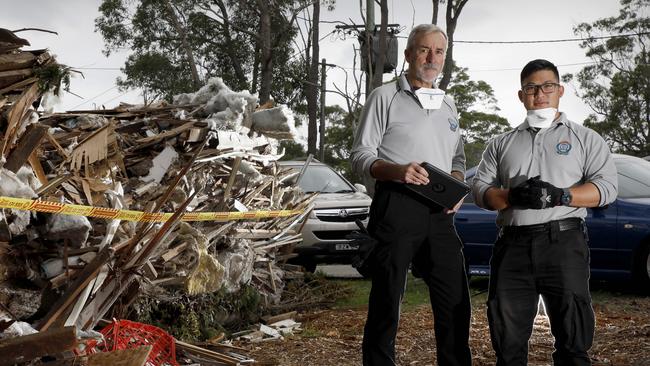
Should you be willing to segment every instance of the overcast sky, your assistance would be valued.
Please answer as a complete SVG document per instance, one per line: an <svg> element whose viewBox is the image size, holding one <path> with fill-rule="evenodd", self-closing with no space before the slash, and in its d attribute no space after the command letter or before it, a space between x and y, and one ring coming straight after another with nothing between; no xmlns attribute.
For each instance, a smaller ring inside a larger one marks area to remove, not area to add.
<svg viewBox="0 0 650 366"><path fill-rule="evenodd" d="M58 35L30 31L17 34L31 42L31 49L48 48L56 55L59 62L80 69L85 77L74 77L70 90L82 97L66 94L55 108L57 111L114 107L121 101L135 103L142 101L138 91L120 92L114 82L129 51L114 54L107 58L102 54L103 40L94 30L94 20L98 15L99 0L67 0L63 1L45 0L0 0L2 10L0 26L12 30L29 27L44 28L58 32ZM566 39L575 37L572 30L575 25L618 14L619 0L551 0L539 1L517 0L470 0L462 11L455 35L455 40L506 41ZM454 47L454 57L459 65L468 68L471 79L487 81L494 89L501 115L509 119L511 125L517 125L524 119L525 112L516 95L519 85L519 71L529 60L543 57L557 64L561 74L578 72L585 63L590 61L576 42L561 43L515 44L508 45L490 44L485 45L456 43ZM430 0L389 0L389 23L397 23L405 28L399 35L406 37L413 24L427 23L431 22L432 6ZM331 35L321 41L321 58L350 70L353 65L353 46L357 41L352 36L347 39ZM333 12L322 11L322 19L326 21L340 21L362 23L358 0L337 0L336 8ZM566 85L565 95L560 101L560 110L567 112L569 119L581 123L590 111L576 96L573 85ZM333 68L328 73L328 89L333 89L332 82L342 87L343 71ZM343 102L332 93L327 93L328 104ZM329 33L335 25L321 24L321 35ZM402 37L399 41L400 66L406 40ZM444 9L441 9L439 19L444 22ZM378 5L376 11L376 23L380 22Z"/></svg>

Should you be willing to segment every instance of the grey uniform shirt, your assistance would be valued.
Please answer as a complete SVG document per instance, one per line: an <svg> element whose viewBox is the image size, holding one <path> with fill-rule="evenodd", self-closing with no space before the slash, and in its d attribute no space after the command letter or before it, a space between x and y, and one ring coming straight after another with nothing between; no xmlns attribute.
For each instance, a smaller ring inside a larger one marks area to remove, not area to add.
<svg viewBox="0 0 650 366"><path fill-rule="evenodd" d="M399 164L425 161L447 172L458 171L465 174L465 157L457 111L453 100L446 95L440 108L436 110L424 109L413 92L404 74L399 79L377 88L368 96L355 137L351 153L352 169L363 178L370 193L374 190L373 179L370 173L370 168L373 162L380 159Z"/></svg>
<svg viewBox="0 0 650 366"><path fill-rule="evenodd" d="M617 195L617 173L608 147L604 139L593 130L568 120L562 112L560 116L549 128L539 130L536 134L526 121L514 129L496 137L489 142L473 180L473 194L477 205L484 208L489 208L484 200L485 192L491 187L507 189L519 185L531 177L540 175L542 180L550 183L559 188L568 188L589 182L594 184L600 192L599 206L603 206L614 201ZM499 227L513 225L528 225L544 223L549 221L575 217L584 218L587 213L585 208L561 206L541 210L508 208L498 212L497 223Z"/></svg>

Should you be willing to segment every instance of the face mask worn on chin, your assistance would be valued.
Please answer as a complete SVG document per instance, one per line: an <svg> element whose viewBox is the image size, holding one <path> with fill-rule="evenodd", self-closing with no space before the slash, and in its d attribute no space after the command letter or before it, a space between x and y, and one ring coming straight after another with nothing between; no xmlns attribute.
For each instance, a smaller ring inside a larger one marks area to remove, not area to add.
<svg viewBox="0 0 650 366"><path fill-rule="evenodd" d="M440 89L424 88L420 88L415 91L416 95L421 104L424 109L438 109L440 108L445 95L444 91Z"/></svg>
<svg viewBox="0 0 650 366"><path fill-rule="evenodd" d="M557 108L542 108L544 109L528 110L526 119L530 127L539 128L546 128L550 127L557 113Z"/></svg>

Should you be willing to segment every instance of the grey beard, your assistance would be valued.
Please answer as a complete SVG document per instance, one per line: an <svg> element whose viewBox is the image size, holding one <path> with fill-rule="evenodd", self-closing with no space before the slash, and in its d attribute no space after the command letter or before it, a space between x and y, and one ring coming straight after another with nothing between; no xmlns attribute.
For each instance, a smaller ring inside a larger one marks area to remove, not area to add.
<svg viewBox="0 0 650 366"><path fill-rule="evenodd" d="M416 69L416 77L420 80L429 83L433 83L439 74L439 73L435 74L431 79L427 79L424 74L424 70L425 71L429 69L440 70L440 65L435 64L431 63L426 63L428 64L423 64L421 67Z"/></svg>

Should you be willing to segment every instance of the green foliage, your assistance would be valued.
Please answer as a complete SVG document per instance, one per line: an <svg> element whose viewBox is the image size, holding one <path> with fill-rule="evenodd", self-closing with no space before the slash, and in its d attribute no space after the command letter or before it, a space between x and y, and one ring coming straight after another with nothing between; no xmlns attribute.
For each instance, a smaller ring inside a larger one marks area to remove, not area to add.
<svg viewBox="0 0 650 366"><path fill-rule="evenodd" d="M585 119L584 124L598 132L606 139L613 151L640 156L650 155L650 57L648 47L650 40L650 18L647 11L650 7L650 0L621 0L621 8L618 16L600 19L591 24L582 23L574 28L575 34L587 39L580 45L595 63L585 67L576 75L569 74L563 75L563 82L577 81L579 85L578 95L594 111ZM593 38L598 36L636 34L636 36L601 39Z"/></svg>
<svg viewBox="0 0 650 366"><path fill-rule="evenodd" d="M258 80L253 80L253 70L260 61L256 54L256 47L259 43L259 11L255 1L221 0L103 0L99 8L100 16L95 20L96 30L104 39L105 45L104 52L107 56L116 51L127 49L131 52L122 70L127 77L117 80L121 89L141 88L150 100L161 99L171 100L172 95L196 90L192 76L188 54L182 43L183 38L174 23L167 4L169 2L185 35L201 80L204 81L212 77L221 77L232 90L257 90ZM273 66L272 95L277 102L287 104L291 107L304 101L302 82L307 69L302 61L292 59L292 42L297 33L297 28L288 15L295 5L292 0L279 0L271 5L272 50ZM225 15L220 6L224 5Z"/></svg>
<svg viewBox="0 0 650 366"><path fill-rule="evenodd" d="M152 51L137 55L133 54L128 57L122 70L126 75L126 79L118 78L117 81L118 86L123 90L131 88L142 88L147 93L147 98L151 100L164 99L171 102L173 95L180 93L188 93L194 91L192 79L189 69L185 66L175 66L174 61L164 54Z"/></svg>
<svg viewBox="0 0 650 366"><path fill-rule="evenodd" d="M356 121L361 111L359 108L353 116L348 113L339 106L327 106L325 111L327 127L326 129L325 148L325 162L331 166L353 183L362 183L355 174L353 174L349 160L351 150L354 138L354 132L356 128Z"/></svg>
<svg viewBox="0 0 650 366"><path fill-rule="evenodd" d="M491 138L507 131L510 127L507 120L497 114L499 110L492 86L481 80L477 81L471 80L467 73L467 69L454 65L452 77L447 93L452 96L459 112L459 119L465 144L466 164L468 168L478 165L487 142Z"/></svg>
<svg viewBox="0 0 650 366"><path fill-rule="evenodd" d="M284 140L280 142L280 147L285 149L285 154L281 160L286 161L291 160L295 160L303 158L307 155L306 151L303 146L299 143L292 140Z"/></svg>
<svg viewBox="0 0 650 366"><path fill-rule="evenodd" d="M367 306L371 285L371 280L335 280L343 286L350 288L349 292L349 296L338 300L336 303L336 308L341 309L359 308ZM407 280L406 288L402 302L402 309L408 311L421 305L430 303L428 287L422 279L416 278L409 272Z"/></svg>
<svg viewBox="0 0 650 366"><path fill-rule="evenodd" d="M69 91L70 85L70 74L72 70L69 66L53 63L35 70L35 75L39 80L39 88L42 93L48 90L52 90L55 95L59 96L62 85L64 91Z"/></svg>
<svg viewBox="0 0 650 366"><path fill-rule="evenodd" d="M253 323L257 322L263 311L260 295L254 287L244 286L239 292L229 294L222 290L214 293L193 296L183 295L179 292L169 299L159 300L149 296L141 296L133 306L134 313L129 317L135 321L154 325L166 330L177 338L186 341L195 341L208 339L221 332L238 331Z"/></svg>

